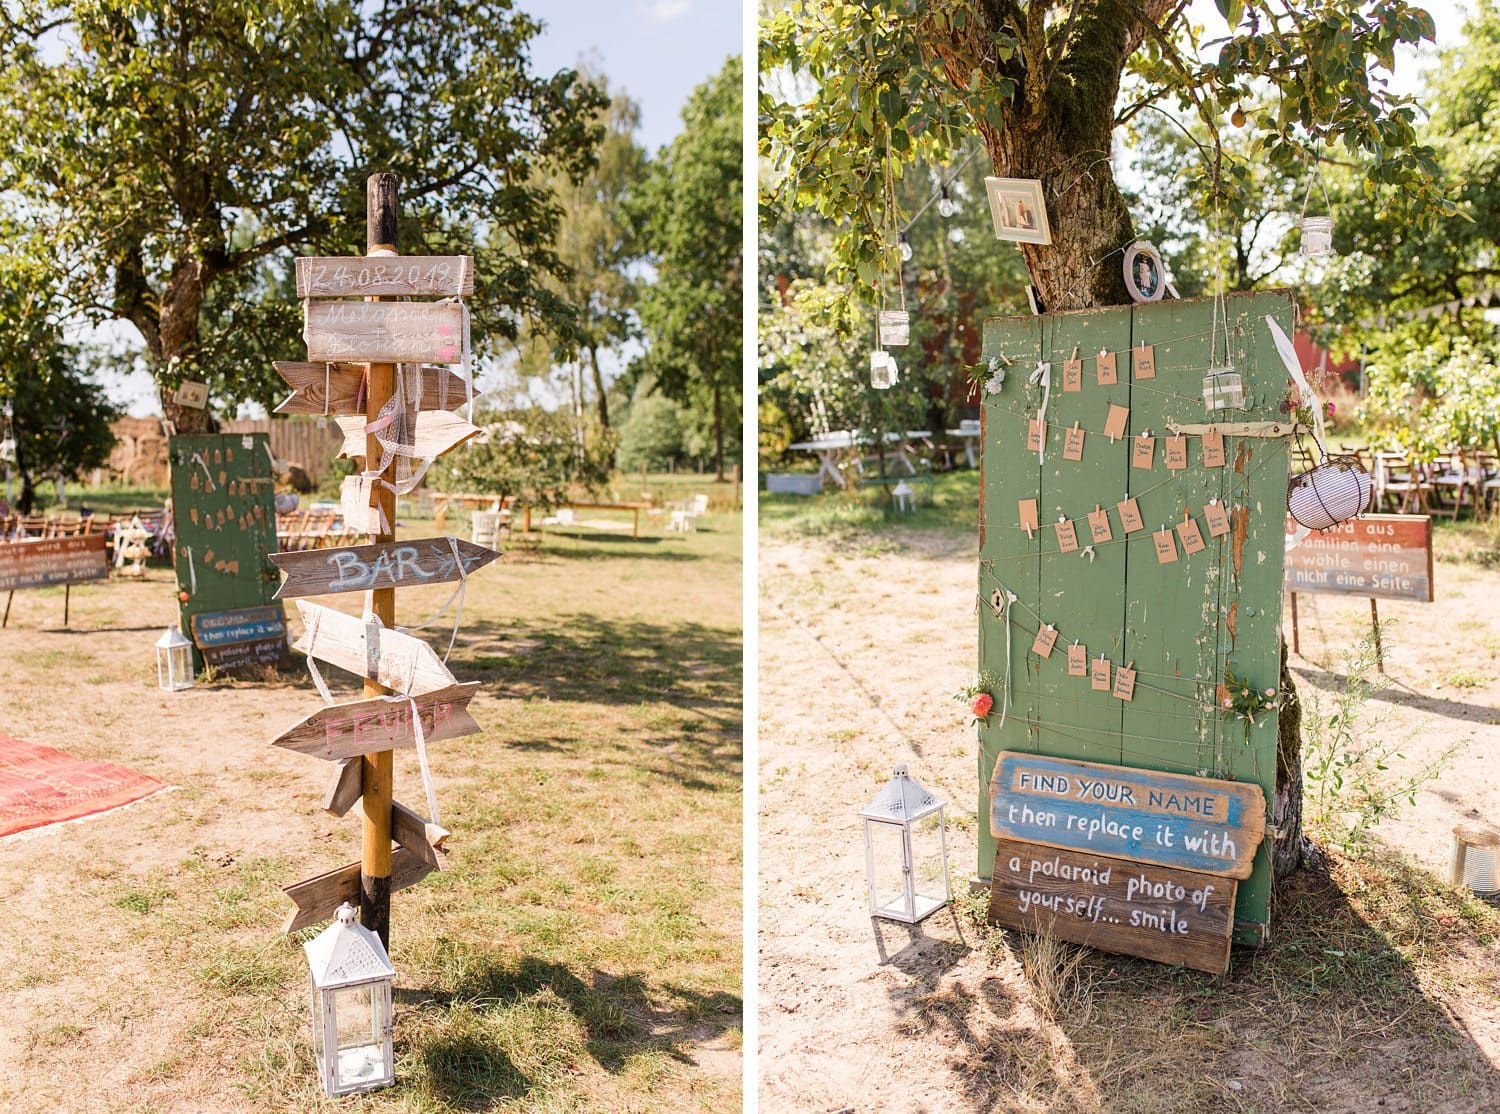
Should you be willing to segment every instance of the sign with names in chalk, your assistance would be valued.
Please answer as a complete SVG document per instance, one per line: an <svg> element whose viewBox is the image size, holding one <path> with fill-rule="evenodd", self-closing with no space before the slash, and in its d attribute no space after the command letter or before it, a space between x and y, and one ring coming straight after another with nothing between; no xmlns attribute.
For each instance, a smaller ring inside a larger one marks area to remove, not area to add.
<svg viewBox="0 0 1500 1114"><path fill-rule="evenodd" d="M1316 592L1423 602L1433 602L1432 522L1430 516L1371 514L1308 535L1285 553L1285 588L1291 592ZM1286 535L1293 536L1297 525L1288 515Z"/></svg>
<svg viewBox="0 0 1500 1114"><path fill-rule="evenodd" d="M991 828L994 836L1202 873L1239 878L1248 877L1265 830L1265 802L1261 788L1255 784L1187 776L1012 752L999 754L991 787Z"/></svg>
<svg viewBox="0 0 1500 1114"><path fill-rule="evenodd" d="M997 841L988 914L990 923L1031 932L1045 932L1066 941L1219 974L1228 971L1232 915L1238 882L1222 877L1141 864L1100 855L1072 852L1000 837Z"/></svg>

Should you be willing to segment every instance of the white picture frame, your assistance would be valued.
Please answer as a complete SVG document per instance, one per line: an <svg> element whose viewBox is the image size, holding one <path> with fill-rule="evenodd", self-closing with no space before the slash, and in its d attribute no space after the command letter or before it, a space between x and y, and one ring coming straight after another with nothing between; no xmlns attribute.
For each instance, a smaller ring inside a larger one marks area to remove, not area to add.
<svg viewBox="0 0 1500 1114"><path fill-rule="evenodd" d="M1157 249L1147 241L1135 241L1126 249L1122 263L1123 278L1131 298L1137 303L1147 303L1161 301L1169 284L1165 265Z"/></svg>
<svg viewBox="0 0 1500 1114"><path fill-rule="evenodd" d="M1040 180L985 177L985 183L996 237L1003 240L1041 245L1051 244L1052 240L1042 187Z"/></svg>

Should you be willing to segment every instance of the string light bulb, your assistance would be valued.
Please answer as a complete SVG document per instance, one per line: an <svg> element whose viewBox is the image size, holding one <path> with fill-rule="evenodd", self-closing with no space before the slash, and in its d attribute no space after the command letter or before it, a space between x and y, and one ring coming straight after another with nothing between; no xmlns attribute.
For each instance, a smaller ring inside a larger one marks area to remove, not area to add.
<svg viewBox="0 0 1500 1114"><path fill-rule="evenodd" d="M909 242L905 233L901 232L899 235L899 253L903 262L910 261L913 255L913 250Z"/></svg>
<svg viewBox="0 0 1500 1114"><path fill-rule="evenodd" d="M941 216L945 218L950 218L956 212L957 206L951 198L949 194L947 185L945 183L941 188L940 197L937 204L937 208Z"/></svg>

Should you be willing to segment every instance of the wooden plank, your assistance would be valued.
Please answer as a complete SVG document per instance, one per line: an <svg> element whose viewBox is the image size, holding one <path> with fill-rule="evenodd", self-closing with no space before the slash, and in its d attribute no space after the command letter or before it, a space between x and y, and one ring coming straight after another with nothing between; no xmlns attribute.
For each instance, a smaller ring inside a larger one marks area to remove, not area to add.
<svg viewBox="0 0 1500 1114"><path fill-rule="evenodd" d="M261 667L281 665L288 657L289 651L285 635L280 637L231 643L215 646L200 646L199 650L205 662L226 673L238 673Z"/></svg>
<svg viewBox="0 0 1500 1114"><path fill-rule="evenodd" d="M391 832L392 838L404 848L436 869L440 869L438 851L450 833L439 825L430 822L402 804L392 801Z"/></svg>
<svg viewBox="0 0 1500 1114"><path fill-rule="evenodd" d="M1219 974L1227 973L1237 882L1224 878L1000 839L993 867L988 922L1033 933L1042 932L1087 946Z"/></svg>
<svg viewBox="0 0 1500 1114"><path fill-rule="evenodd" d="M417 695L456 685L456 680L431 648L418 638L373 623L367 625L360 618L300 599L295 601L304 625L304 632L293 648L312 657L375 682L394 692ZM367 642L367 634L373 634L373 641Z"/></svg>
<svg viewBox="0 0 1500 1114"><path fill-rule="evenodd" d="M355 863L282 888L294 903L295 908L283 925L283 932L288 933L331 918L339 906L345 902L358 907L360 887L360 863ZM392 856L391 890L395 891L412 886L437 869L441 869L441 863L431 864L403 848L395 851Z"/></svg>
<svg viewBox="0 0 1500 1114"><path fill-rule="evenodd" d="M1434 598L1432 568L1432 521L1430 516L1373 514L1310 534L1285 554L1285 588L1293 592L1317 592L1365 597L1432 602ZM1288 515L1285 526L1288 538L1294 534L1297 523Z"/></svg>
<svg viewBox="0 0 1500 1114"><path fill-rule="evenodd" d="M271 744L334 762L364 754L415 746L410 700L390 701L378 698L325 706L282 732ZM468 713L467 705L482 684L473 681L413 697L427 743L478 733L481 729Z"/></svg>
<svg viewBox="0 0 1500 1114"><path fill-rule="evenodd" d="M414 455L421 459L434 460L483 432L480 428L448 411L424 411L416 414L414 421L409 418L405 427L409 434L400 443L415 450ZM339 455L346 458L365 457L367 448L366 420L361 416L341 416L334 418L346 438Z"/></svg>
<svg viewBox="0 0 1500 1114"><path fill-rule="evenodd" d="M274 597L280 599L451 582L467 575L499 558L500 553L464 540L444 536L399 543L389 542L331 549L279 552L268 555L286 577Z"/></svg>
<svg viewBox="0 0 1500 1114"><path fill-rule="evenodd" d="M275 369L293 390L293 394L274 409L278 414L364 415L362 388L364 381L364 366L359 364L276 361ZM420 408L425 411L450 410L465 404L469 399L465 380L445 365L422 365L420 369L421 381ZM472 397L476 399L481 396L476 391Z"/></svg>
<svg viewBox="0 0 1500 1114"><path fill-rule="evenodd" d="M990 828L995 836L1191 871L1242 878L1248 876L1265 831L1265 796L1257 785L1005 751L999 756L991 786Z"/></svg>
<svg viewBox="0 0 1500 1114"><path fill-rule="evenodd" d="M9 591L60 584L71 584L107 578L109 569L105 551L106 539L103 533L0 543L0 590Z"/></svg>
<svg viewBox="0 0 1500 1114"><path fill-rule="evenodd" d="M462 307L455 303L421 302L361 302L315 301L308 303L305 331L309 361L417 363L456 363L460 361L463 326Z"/></svg>
<svg viewBox="0 0 1500 1114"><path fill-rule="evenodd" d="M474 293L474 269L472 256L393 256L389 257L299 257L295 259L296 290L298 298L374 296L468 296Z"/></svg>
<svg viewBox="0 0 1500 1114"><path fill-rule="evenodd" d="M255 607L199 612L191 616L190 627L192 639L205 662L225 672L234 673L281 663L288 656L287 631L281 604Z"/></svg>
<svg viewBox="0 0 1500 1114"><path fill-rule="evenodd" d="M362 796L362 777L363 765L359 758L351 758L341 762L326 794L323 806L325 810L338 817L343 817Z"/></svg>

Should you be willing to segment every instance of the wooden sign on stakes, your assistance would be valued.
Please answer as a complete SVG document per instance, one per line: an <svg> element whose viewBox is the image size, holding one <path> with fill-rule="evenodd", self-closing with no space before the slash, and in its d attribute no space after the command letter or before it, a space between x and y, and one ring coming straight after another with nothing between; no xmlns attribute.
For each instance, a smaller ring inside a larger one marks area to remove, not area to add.
<svg viewBox="0 0 1500 1114"><path fill-rule="evenodd" d="M280 599L456 581L499 558L500 553L464 540L442 537L399 543L381 543L332 549L281 552L268 555L286 577L274 598Z"/></svg>
<svg viewBox="0 0 1500 1114"><path fill-rule="evenodd" d="M277 414L343 415L363 415L364 365L345 362L324 363L279 361L273 365L285 382L293 388L293 394L274 409ZM421 384L421 410L451 410L479 397L477 391L471 396L463 379L444 366L422 364L420 368Z"/></svg>

